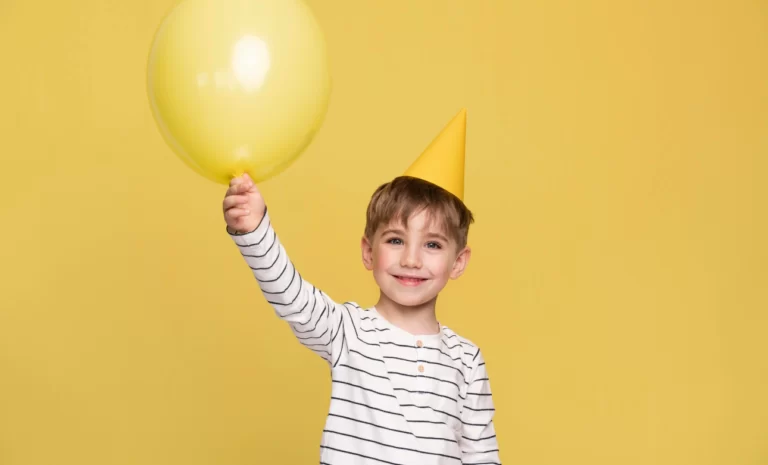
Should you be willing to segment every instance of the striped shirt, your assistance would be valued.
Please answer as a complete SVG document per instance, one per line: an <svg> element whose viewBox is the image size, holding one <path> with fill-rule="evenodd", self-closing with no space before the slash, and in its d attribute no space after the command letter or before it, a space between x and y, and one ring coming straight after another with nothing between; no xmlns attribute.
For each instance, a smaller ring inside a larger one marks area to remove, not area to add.
<svg viewBox="0 0 768 465"><path fill-rule="evenodd" d="M272 226L267 212L256 230L247 234L231 236L251 269L264 295L279 317L289 324L297 340L329 363L332 381L331 402L320 445L320 464L335 465L484 465L501 464L493 421L494 408L485 362L479 348L444 325L436 335L413 335L389 323L373 308L364 310L353 302L337 303L302 278L289 259Z"/></svg>

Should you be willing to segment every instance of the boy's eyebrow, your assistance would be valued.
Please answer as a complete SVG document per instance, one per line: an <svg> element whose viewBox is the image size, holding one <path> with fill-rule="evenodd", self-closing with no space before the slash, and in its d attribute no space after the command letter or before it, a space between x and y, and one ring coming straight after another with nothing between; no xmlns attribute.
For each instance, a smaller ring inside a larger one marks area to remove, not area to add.
<svg viewBox="0 0 768 465"><path fill-rule="evenodd" d="M388 233L403 234L405 233L404 230L397 228L388 228L381 232L381 234L382 236L388 234Z"/></svg>
<svg viewBox="0 0 768 465"><path fill-rule="evenodd" d="M385 230L380 234L383 236L389 233L399 234L401 235L405 235L405 230L398 228L389 228ZM424 235L427 237L440 239L446 242L449 242L448 238L444 235L440 233L434 232L430 232Z"/></svg>
<svg viewBox="0 0 768 465"><path fill-rule="evenodd" d="M440 233L431 232L427 234L427 237L434 237L442 240L448 242L448 238L444 235Z"/></svg>

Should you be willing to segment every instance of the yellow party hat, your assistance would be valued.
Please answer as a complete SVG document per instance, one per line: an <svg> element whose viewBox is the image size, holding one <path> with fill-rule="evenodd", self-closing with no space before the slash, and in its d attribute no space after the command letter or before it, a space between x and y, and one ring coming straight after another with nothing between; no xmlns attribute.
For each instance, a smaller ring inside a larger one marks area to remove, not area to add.
<svg viewBox="0 0 768 465"><path fill-rule="evenodd" d="M450 192L463 201L466 128L466 109L462 109L444 128L440 133L406 171L404 175L422 179L437 185Z"/></svg>

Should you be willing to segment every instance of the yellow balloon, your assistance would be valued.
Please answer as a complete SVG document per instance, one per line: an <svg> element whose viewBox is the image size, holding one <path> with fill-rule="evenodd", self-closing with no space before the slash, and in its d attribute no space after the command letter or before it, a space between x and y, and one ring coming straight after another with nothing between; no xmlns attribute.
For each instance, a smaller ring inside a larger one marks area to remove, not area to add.
<svg viewBox="0 0 768 465"><path fill-rule="evenodd" d="M156 32L149 55L147 70L148 95L153 115L166 142L185 163L200 174L213 181L228 184L232 177L247 173L256 181L262 181L279 173L289 166L309 145L325 117L331 92L331 83L325 42L322 31L308 6L302 0L183 0L167 15Z"/></svg>

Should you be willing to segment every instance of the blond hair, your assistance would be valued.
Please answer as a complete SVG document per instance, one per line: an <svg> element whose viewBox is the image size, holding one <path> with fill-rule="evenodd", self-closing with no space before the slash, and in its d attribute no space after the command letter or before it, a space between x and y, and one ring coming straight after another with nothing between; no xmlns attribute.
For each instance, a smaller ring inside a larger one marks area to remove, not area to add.
<svg viewBox="0 0 768 465"><path fill-rule="evenodd" d="M430 220L439 220L445 232L456 241L459 249L463 249L467 245L469 225L474 222L473 214L459 198L442 188L432 183L418 178L406 176L401 176L378 187L371 197L366 214L365 236L371 241L379 228L393 221L397 221L407 227L407 220L413 214L425 210L430 216Z"/></svg>

